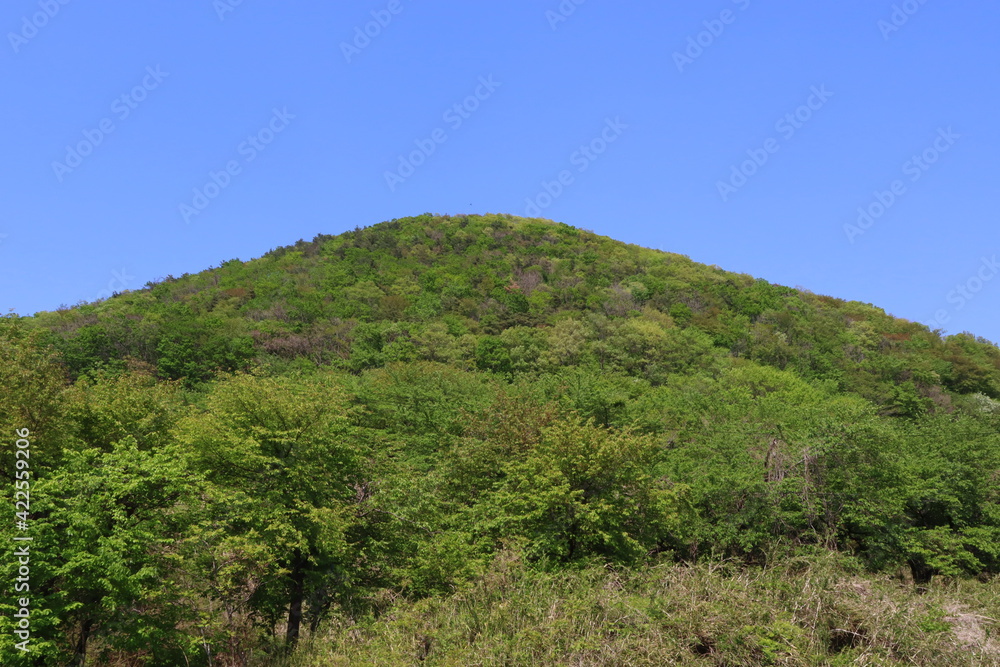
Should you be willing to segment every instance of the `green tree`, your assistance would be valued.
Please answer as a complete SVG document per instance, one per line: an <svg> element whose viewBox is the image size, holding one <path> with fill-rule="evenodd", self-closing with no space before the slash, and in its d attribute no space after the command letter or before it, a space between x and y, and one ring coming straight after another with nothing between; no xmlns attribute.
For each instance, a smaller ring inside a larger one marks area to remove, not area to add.
<svg viewBox="0 0 1000 667"><path fill-rule="evenodd" d="M251 604L273 623L282 609L286 610L286 640L293 645L299 637L307 597L317 601L310 613L320 615L332 600L349 595L353 547L351 543L357 487L362 483L363 453L347 418L347 398L330 376L266 378L237 374L218 383L207 398L205 410L190 417L183 426L182 436L211 482L253 501L242 503L249 513L229 525L234 534L264 541L281 576L261 586Z"/></svg>
<svg viewBox="0 0 1000 667"><path fill-rule="evenodd" d="M61 452L60 443L65 425L64 412L67 378L55 352L43 343L44 332L29 329L21 318L13 316L0 317L0 455L0 480L13 484L15 431L26 428L33 436L37 461L32 468L52 467L58 463Z"/></svg>
<svg viewBox="0 0 1000 667"><path fill-rule="evenodd" d="M508 374L512 371L513 365L508 348L499 337L491 336L483 336L478 341L475 351L475 362L478 369Z"/></svg>
<svg viewBox="0 0 1000 667"><path fill-rule="evenodd" d="M649 552L674 546L682 529L687 489L655 476L656 463L660 452L651 439L627 433L611 431L575 420L562 420L544 429L538 443L503 467L503 475L490 492L483 495L474 511L480 527L497 537L518 535L530 540L529 552L540 558L560 562L591 556L630 562Z"/></svg>
<svg viewBox="0 0 1000 667"><path fill-rule="evenodd" d="M88 660L106 663L117 652L144 657L152 665L175 665L197 653L180 627L195 620L180 603L183 565L178 549L197 517L199 482L182 450L170 445L142 452L133 437L126 436L105 448L89 447L67 452L65 464L32 486L31 553L31 579L33 650L45 664L91 664ZM7 626L0 644L5 655L12 655ZM12 579L11 564L3 563L4 575Z"/></svg>

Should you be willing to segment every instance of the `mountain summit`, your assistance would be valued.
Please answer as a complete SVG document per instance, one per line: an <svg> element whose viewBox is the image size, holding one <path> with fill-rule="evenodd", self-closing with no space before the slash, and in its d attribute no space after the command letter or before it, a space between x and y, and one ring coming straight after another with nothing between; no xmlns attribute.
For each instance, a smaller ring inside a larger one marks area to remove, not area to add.
<svg viewBox="0 0 1000 667"><path fill-rule="evenodd" d="M821 296L696 263L684 256L630 245L558 222L501 215L427 216L394 220L277 249L249 262L232 260L194 275L172 276L103 301L36 315L33 322L49 331L73 375L143 363L162 377L196 383L209 379L216 370L234 371L259 363L277 366L330 365L356 372L391 362L423 359L502 373L591 364L658 382L671 373L714 365L722 358L743 359L792 371L805 379L826 380L877 403L887 415L947 411L964 395L1000 399L1000 349L967 333L943 338L922 325L895 318L871 305Z"/></svg>

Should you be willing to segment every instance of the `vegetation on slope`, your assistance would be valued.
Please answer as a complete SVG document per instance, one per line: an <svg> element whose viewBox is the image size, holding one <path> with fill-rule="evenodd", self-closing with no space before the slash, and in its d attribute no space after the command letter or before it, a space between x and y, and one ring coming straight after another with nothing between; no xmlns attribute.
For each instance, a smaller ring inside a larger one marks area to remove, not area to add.
<svg viewBox="0 0 1000 667"><path fill-rule="evenodd" d="M966 334L942 339L922 325L893 318L873 306L810 294L695 263L685 257L625 244L562 224L502 216L433 217L425 215L298 243L245 263L233 260L199 274L173 278L97 303L38 315L33 322L49 331L74 377L103 367L118 371L131 362L149 364L161 378L197 383L211 378L214 371L246 368L258 359L283 366L325 365L356 372L394 361L428 360L505 373L558 369L570 365L607 367L657 383L673 372L712 365L713 357L734 356L793 371L802 377L829 380L876 403L887 414L914 415L948 408L955 396L976 394L1000 399L1000 349Z"/></svg>
<svg viewBox="0 0 1000 667"><path fill-rule="evenodd" d="M947 664L995 649L988 620L968 649L958 650L944 627L997 616L987 601L970 611L956 606L956 590L986 601L1000 564L1000 349L968 334L947 338L868 306L788 289L546 221L496 216L419 216L286 248L89 304L26 318L0 318L1 475L14 486L14 428L32 432L32 634L38 664L242 665L270 659L310 637L292 661L463 664L482 649L481 664L593 663L633 664L835 664L851 659ZM714 589L713 617L695 602L655 592L689 576ZM835 581L862 581L881 597L852 602L839 596ZM12 599L1 600L0 651L13 656ZM728 613L717 598L724 590L755 601ZM534 634L497 606L540 621ZM951 597L916 598L916 585ZM888 584L887 573L909 581L909 590ZM628 594L585 591L596 582ZM4 580L13 581L17 564L2 563Z"/></svg>

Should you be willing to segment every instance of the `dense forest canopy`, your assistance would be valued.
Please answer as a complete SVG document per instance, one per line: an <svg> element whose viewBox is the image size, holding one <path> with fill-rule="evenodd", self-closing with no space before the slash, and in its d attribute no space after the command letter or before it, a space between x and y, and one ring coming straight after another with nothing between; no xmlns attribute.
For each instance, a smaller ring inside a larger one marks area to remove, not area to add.
<svg viewBox="0 0 1000 667"><path fill-rule="evenodd" d="M905 573L910 583L925 586L937 576L993 587L1000 559L1000 348L970 334L946 336L868 305L775 285L554 222L505 216L422 216L296 243L247 262L232 260L197 274L166 278L102 301L0 321L0 420L4 434L1 473L13 489L15 428L32 433L33 649L45 665L89 658L96 664L204 665L261 664L305 636L370 631L419 604L472 605L467 595L498 596L498 577L550 582L563 574L589 581L604 568L624 568L641 597L656 567L721 563L737 569L833 558L850 572ZM826 654L907 664L905 640L879 640L855 623L852 632L781 617L726 645L725 634L683 637L660 658L700 664L820 664ZM12 656L14 601L4 598L0 650ZM406 661L448 654L423 631ZM978 659L967 647L935 660ZM791 650L816 662L783 662ZM5 581L13 581L17 564L3 563ZM524 663L497 648L497 661Z"/></svg>
<svg viewBox="0 0 1000 667"><path fill-rule="evenodd" d="M691 262L687 257L628 245L562 224L503 216L434 217L426 214L280 248L247 263L232 260L198 274L166 279L97 303L40 314L25 323L44 330L74 378L102 369L115 372L144 363L161 379L183 379L189 387L208 380L219 370L245 370L258 363L279 369L329 367L356 373L392 362L438 361L464 368L514 373L594 365L660 384L671 373L696 367L710 369L721 358L739 358L792 372L806 380L832 380L840 390L864 396L887 414L910 415L952 411L954 400L972 396L1000 399L1000 349L967 333L943 338L922 325L891 317L874 306L812 294Z"/></svg>

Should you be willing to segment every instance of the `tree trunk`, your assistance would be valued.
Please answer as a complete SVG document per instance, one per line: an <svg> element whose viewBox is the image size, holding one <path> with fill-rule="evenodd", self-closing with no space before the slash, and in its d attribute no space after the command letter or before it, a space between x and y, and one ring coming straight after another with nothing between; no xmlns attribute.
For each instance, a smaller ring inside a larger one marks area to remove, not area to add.
<svg viewBox="0 0 1000 667"><path fill-rule="evenodd" d="M290 647L295 645L299 637L302 618L302 610L304 595L305 561L300 552L296 551L290 575L291 582L290 601L287 623L286 642Z"/></svg>
<svg viewBox="0 0 1000 667"><path fill-rule="evenodd" d="M932 577L936 573L935 569L928 565L926 563L922 557L908 559L908 563L915 584L925 584L929 583Z"/></svg>
<svg viewBox="0 0 1000 667"><path fill-rule="evenodd" d="M82 623L79 638L76 647L74 661L81 667L85 666L86 660L87 646L92 627L92 619L85 619Z"/></svg>
<svg viewBox="0 0 1000 667"><path fill-rule="evenodd" d="M309 626L311 634L316 632L321 621L325 614L330 608L332 605L333 601L330 596L327 595L322 603L314 610L310 604L310 609L312 616Z"/></svg>

